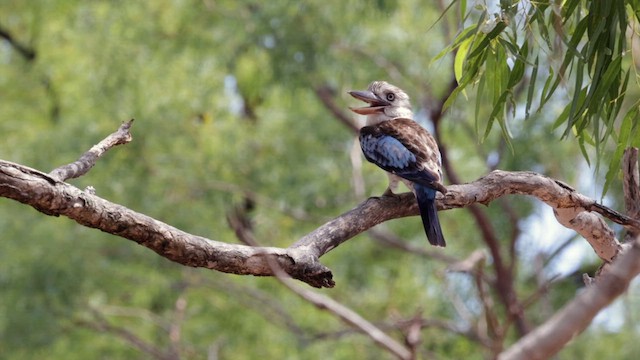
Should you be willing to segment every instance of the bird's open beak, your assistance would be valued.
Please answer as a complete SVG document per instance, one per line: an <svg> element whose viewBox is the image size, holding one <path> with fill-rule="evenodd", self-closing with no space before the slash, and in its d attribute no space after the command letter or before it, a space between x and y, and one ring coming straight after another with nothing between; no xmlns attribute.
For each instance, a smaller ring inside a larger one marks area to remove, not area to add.
<svg viewBox="0 0 640 360"><path fill-rule="evenodd" d="M351 107L349 108L354 112L363 115L367 115L375 113L383 112L386 106L391 105L385 100L380 98L370 91L349 91L350 95L357 99L366 102L371 106L357 108Z"/></svg>

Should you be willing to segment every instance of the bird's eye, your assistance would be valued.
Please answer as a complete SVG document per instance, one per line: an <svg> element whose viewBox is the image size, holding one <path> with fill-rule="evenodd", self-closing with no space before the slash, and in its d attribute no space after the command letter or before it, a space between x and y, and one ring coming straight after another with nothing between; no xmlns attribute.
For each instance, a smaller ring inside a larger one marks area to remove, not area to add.
<svg viewBox="0 0 640 360"><path fill-rule="evenodd" d="M391 102L395 100L395 94L393 93L387 93L386 95L386 99Z"/></svg>

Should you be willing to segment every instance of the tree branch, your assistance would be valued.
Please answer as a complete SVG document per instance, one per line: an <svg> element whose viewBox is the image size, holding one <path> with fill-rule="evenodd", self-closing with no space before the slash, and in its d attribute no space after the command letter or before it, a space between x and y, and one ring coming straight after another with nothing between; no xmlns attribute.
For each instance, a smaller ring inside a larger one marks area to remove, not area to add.
<svg viewBox="0 0 640 360"><path fill-rule="evenodd" d="M583 292L543 324L522 338L499 356L500 360L521 359L548 359L558 352L566 343L586 329L598 312L609 304L626 290L631 280L640 273L640 238L636 238L631 247L619 256L611 265L605 273Z"/></svg>
<svg viewBox="0 0 640 360"><path fill-rule="evenodd" d="M171 226L53 178L46 174L22 165L0 160L0 196L10 198L33 207L48 215L56 216L63 215L83 225L101 230L136 242L171 260L187 266L203 267L224 272L244 275L271 276L272 272L265 259L266 255L274 258L289 275L316 287L334 287L331 270L319 263L319 258L344 242L376 225L389 220L419 214L413 194L408 193L395 197L370 198L351 210L326 223L302 238L287 249L270 247L255 247L224 243L189 234ZM564 215L564 225L573 228L576 223L580 227L575 229L585 236L600 257L608 263L618 253L620 246L613 236L613 232L602 219L586 209L598 211L604 207L560 182L532 172L506 172L497 170L471 183L449 186L447 196L437 198L439 209L461 208L476 203L486 204L504 195L513 194L531 195L543 201ZM609 209L600 213L605 216L615 212ZM620 221L625 215L619 214L612 219ZM569 219L569 214L574 215L576 219Z"/></svg>
<svg viewBox="0 0 640 360"><path fill-rule="evenodd" d="M626 214L630 217L640 221L640 175L638 165L638 148L630 147L625 149L623 159L623 188ZM638 230L629 229L625 239L632 239L636 237L640 234Z"/></svg>
<svg viewBox="0 0 640 360"><path fill-rule="evenodd" d="M314 92L318 98L323 104L334 116L337 119L345 125L352 131L355 133L358 133L361 126L357 122L354 118L346 114L340 107L336 105L335 100L335 92L330 86L325 84L326 85L319 85L314 87Z"/></svg>
<svg viewBox="0 0 640 360"><path fill-rule="evenodd" d="M270 261L275 276L282 284L294 293L308 302L320 309L327 310L342 321L368 336L379 346L394 355L400 359L407 360L414 359L413 353L384 332L378 327L371 323L354 311L329 297L301 287L291 281L277 264Z"/></svg>
<svg viewBox="0 0 640 360"><path fill-rule="evenodd" d="M50 172L49 176L61 181L65 181L71 178L76 178L85 174L96 164L97 160L101 157L110 149L115 146L128 143L132 140L130 128L134 120L133 119L123 123L116 132L112 133L85 153L76 161L72 163L58 167Z"/></svg>
<svg viewBox="0 0 640 360"><path fill-rule="evenodd" d="M31 206L50 216L65 216L83 225L134 241L171 260L187 266L207 268L223 272L242 275L273 276L273 271L267 260L274 260L290 276L316 287L334 287L331 270L320 263L319 258L342 243L382 222L419 213L413 194L407 193L398 196L369 198L353 209L322 225L287 248L261 247L223 243L190 234L140 213L98 197L90 191L83 191L60 180L69 176L79 176L87 172L104 152L116 145L130 140L130 121L87 152L76 162L54 170L51 175L16 163L0 160L0 197L6 197ZM639 221L614 211L579 193L564 183L533 172L509 172L497 170L471 183L449 186L447 194L436 199L440 210L470 206L476 203L486 204L507 194L531 195L551 206L562 224L577 231L586 238L599 256L606 262L610 262L620 250L620 245L603 219L588 211L596 212L616 222L640 230Z"/></svg>
<svg viewBox="0 0 640 360"><path fill-rule="evenodd" d="M0 38L4 39L21 55L28 61L33 61L36 57L36 53L34 49L27 46L16 40L8 30L1 26L0 27Z"/></svg>
<svg viewBox="0 0 640 360"><path fill-rule="evenodd" d="M169 354L167 354L153 344L146 341L127 329L110 324L107 319L95 309L92 309L92 314L96 321L80 320L76 320L75 324L82 326L101 332L112 334L131 345L133 347L155 359L162 360L173 360L175 358Z"/></svg>

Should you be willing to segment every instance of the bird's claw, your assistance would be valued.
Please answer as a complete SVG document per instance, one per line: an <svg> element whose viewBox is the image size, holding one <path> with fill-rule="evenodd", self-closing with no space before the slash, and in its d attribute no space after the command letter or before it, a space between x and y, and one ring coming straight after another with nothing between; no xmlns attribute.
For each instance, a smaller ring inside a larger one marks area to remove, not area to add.
<svg viewBox="0 0 640 360"><path fill-rule="evenodd" d="M394 191L390 190L392 189L388 187L382 195L382 197L397 197L398 195L392 192Z"/></svg>

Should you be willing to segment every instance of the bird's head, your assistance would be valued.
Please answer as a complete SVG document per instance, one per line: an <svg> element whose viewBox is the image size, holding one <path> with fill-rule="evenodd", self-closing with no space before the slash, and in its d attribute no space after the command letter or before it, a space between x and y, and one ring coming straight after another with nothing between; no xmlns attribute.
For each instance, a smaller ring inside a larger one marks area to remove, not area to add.
<svg viewBox="0 0 640 360"><path fill-rule="evenodd" d="M409 96L401 89L384 81L375 81L371 83L366 91L349 91L349 94L355 98L365 102L370 106L355 108L350 106L350 109L356 113L367 116L367 125L373 125L383 121L390 120L397 118L413 118Z"/></svg>

